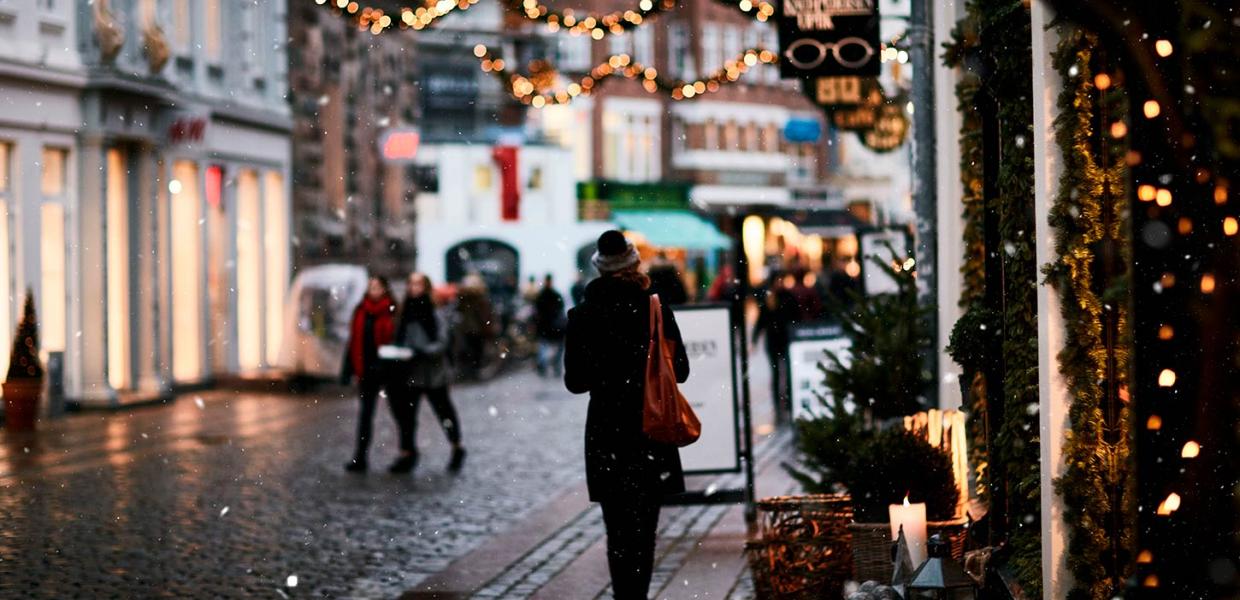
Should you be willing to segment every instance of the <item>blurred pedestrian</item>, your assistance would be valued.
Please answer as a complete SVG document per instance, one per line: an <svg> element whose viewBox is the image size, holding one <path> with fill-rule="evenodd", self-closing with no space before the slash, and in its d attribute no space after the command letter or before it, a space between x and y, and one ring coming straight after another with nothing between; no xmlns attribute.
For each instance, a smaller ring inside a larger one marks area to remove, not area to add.
<svg viewBox="0 0 1240 600"><path fill-rule="evenodd" d="M486 358L486 347L494 338L497 326L485 281L478 274L470 274L463 279L458 291L457 314L462 341L460 366L465 375L473 380L479 378Z"/></svg>
<svg viewBox="0 0 1240 600"><path fill-rule="evenodd" d="M651 291L659 295L660 299L665 306L673 306L685 304L688 300L688 294L683 281L675 264L669 260L664 252L660 251L653 262L648 271Z"/></svg>
<svg viewBox="0 0 1240 600"><path fill-rule="evenodd" d="M759 337L765 336L765 348L771 371L772 399L776 409L776 415L781 417L791 410L790 397L790 367L787 354L789 343L789 326L799 318L800 313L796 300L791 293L788 281L789 277L777 272L772 275L759 305L759 315L752 332L751 342L755 347Z"/></svg>
<svg viewBox="0 0 1240 600"><path fill-rule="evenodd" d="M721 267L720 271L708 290L707 297L711 302L733 302L739 292L739 282L735 276L733 267L729 264L726 264Z"/></svg>
<svg viewBox="0 0 1240 600"><path fill-rule="evenodd" d="M584 302L569 312L566 345L564 382L571 393L590 393L585 440L586 474L590 500L601 504L607 537L607 550L614 595L619 600L646 599L651 579L660 504L664 495L684 491L684 478L677 447L652 441L643 433L644 382L647 356L650 346L650 279L638 271L640 256L619 230L602 233L591 261L602 275L587 286ZM663 303L664 336L675 346L674 367L677 381L684 382L690 373L688 359L673 312Z"/></svg>
<svg viewBox="0 0 1240 600"><path fill-rule="evenodd" d="M448 321L438 310L432 296L432 286L428 276L415 272L408 277L406 293L395 335L395 345L411 349L411 358L400 365L400 372L393 375L393 390L388 393L395 406L400 406L406 417L401 424L401 456L388 470L394 473L406 473L412 471L418 461L416 441L418 415L421 398L425 396L452 446L449 470L455 472L463 466L466 453L461 443L461 431L458 415L450 399L449 388L451 372L447 357L450 335Z"/></svg>
<svg viewBox="0 0 1240 600"><path fill-rule="evenodd" d="M344 466L349 472L363 472L367 470L367 455L373 431L373 420L376 401L386 382L386 373L378 354L379 347L390 343L394 337L395 326L394 317L395 307L387 280L383 277L372 275L369 279L366 295L354 310L342 373L342 382L348 384L356 375L361 402L354 458ZM398 406L389 403L398 422L403 418Z"/></svg>
<svg viewBox="0 0 1240 600"><path fill-rule="evenodd" d="M537 370L541 377L553 372L556 377L562 376L563 366L564 336L566 327L565 304L563 297L553 286L553 278L551 274L546 274L541 289L534 301L534 324L538 341Z"/></svg>
<svg viewBox="0 0 1240 600"><path fill-rule="evenodd" d="M823 314L823 300L814 286L817 277L806 269L800 268L795 271L793 285L789 292L795 303L796 309L795 322L808 322L818 320Z"/></svg>

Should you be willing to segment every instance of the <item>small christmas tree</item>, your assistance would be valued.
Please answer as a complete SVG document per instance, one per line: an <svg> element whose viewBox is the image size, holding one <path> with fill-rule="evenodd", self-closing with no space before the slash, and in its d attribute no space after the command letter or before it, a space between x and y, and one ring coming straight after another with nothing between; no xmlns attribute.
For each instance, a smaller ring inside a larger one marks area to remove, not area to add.
<svg viewBox="0 0 1240 600"><path fill-rule="evenodd" d="M28 288L24 305L22 319L18 326L12 348L9 368L6 381L13 381L17 379L38 379L43 377L44 372L39 356L38 322L34 302L33 293Z"/></svg>

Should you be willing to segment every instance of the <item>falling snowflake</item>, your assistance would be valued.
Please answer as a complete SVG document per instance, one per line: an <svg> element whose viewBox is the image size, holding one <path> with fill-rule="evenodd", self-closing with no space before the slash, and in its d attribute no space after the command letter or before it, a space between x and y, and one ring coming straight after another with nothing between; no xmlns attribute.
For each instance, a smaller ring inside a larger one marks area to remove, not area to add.
<svg viewBox="0 0 1240 600"><path fill-rule="evenodd" d="M205 402L201 396L195 396L194 401L197 407L201 410L205 410Z"/></svg>
<svg viewBox="0 0 1240 600"><path fill-rule="evenodd" d="M494 406L490 406L488 409L488 413L489 413L491 417L497 417L499 413L498 409Z"/></svg>
<svg viewBox="0 0 1240 600"><path fill-rule="evenodd" d="M286 582L286 586L290 588L296 587L298 584L298 577L295 575L288 575Z"/></svg>
<svg viewBox="0 0 1240 600"><path fill-rule="evenodd" d="M230 506L226 506L221 509L221 510L219 514L220 517L224 517L230 510Z"/></svg>

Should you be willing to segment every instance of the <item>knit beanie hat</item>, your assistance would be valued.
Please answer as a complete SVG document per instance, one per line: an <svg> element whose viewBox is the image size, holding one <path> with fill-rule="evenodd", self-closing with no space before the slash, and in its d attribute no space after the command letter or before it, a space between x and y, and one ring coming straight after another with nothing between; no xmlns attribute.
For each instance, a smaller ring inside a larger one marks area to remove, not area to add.
<svg viewBox="0 0 1240 600"><path fill-rule="evenodd" d="M610 230L603 233L598 239L596 252L592 256L591 263L603 274L617 272L635 266L641 261L636 248L624 236L620 231Z"/></svg>

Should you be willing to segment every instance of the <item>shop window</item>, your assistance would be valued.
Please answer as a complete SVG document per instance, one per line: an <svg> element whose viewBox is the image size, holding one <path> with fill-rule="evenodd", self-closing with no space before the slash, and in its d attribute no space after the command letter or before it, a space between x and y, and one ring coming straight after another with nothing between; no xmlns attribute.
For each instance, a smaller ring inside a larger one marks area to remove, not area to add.
<svg viewBox="0 0 1240 600"><path fill-rule="evenodd" d="M138 5L139 27L144 28L157 24L157 11L158 5L157 0L140 0Z"/></svg>
<svg viewBox="0 0 1240 600"><path fill-rule="evenodd" d="M264 256L266 268L263 279L266 286L266 363L277 364L283 336L285 299L289 282L289 216L283 175L277 172L267 172L264 183Z"/></svg>
<svg viewBox="0 0 1240 600"><path fill-rule="evenodd" d="M5 193L6 189L0 186L0 348L9 349L11 341L12 325L12 288L10 259L9 200ZM0 352L0 372L7 372L9 361L9 352ZM5 157L0 155L0 164L4 161ZM5 147L0 143L0 148Z"/></svg>
<svg viewBox="0 0 1240 600"><path fill-rule="evenodd" d="M660 121L658 113L642 110L637 113L609 107L603 114L604 132L604 177L625 181L650 181L660 177L660 139L659 135Z"/></svg>
<svg viewBox="0 0 1240 600"><path fill-rule="evenodd" d="M720 24L708 22L703 25L702 44L703 64L702 71L708 73L723 67L723 51Z"/></svg>
<svg viewBox="0 0 1240 600"><path fill-rule="evenodd" d="M222 60L223 40L221 5L221 0L203 0L204 25L203 29L204 39L203 48L207 59L212 62L217 63Z"/></svg>
<svg viewBox="0 0 1240 600"><path fill-rule="evenodd" d="M106 297L107 315L106 328L108 381L114 389L125 389L129 383L130 354L129 273L129 202L127 157L123 150L111 149L107 152L106 191Z"/></svg>
<svg viewBox="0 0 1240 600"><path fill-rule="evenodd" d="M172 15L172 40L174 48L178 53L187 54L192 44L191 5L191 0L173 0Z"/></svg>
<svg viewBox="0 0 1240 600"><path fill-rule="evenodd" d="M253 170L243 170L237 178L236 273L236 322L238 358L242 371L252 371L261 368L264 356L263 345L263 307L261 233L261 201L258 175Z"/></svg>
<svg viewBox="0 0 1240 600"><path fill-rule="evenodd" d="M197 165L189 161L179 161L174 165L171 192L171 230L173 238L171 245L172 266L171 271L172 294L171 303L172 331L172 368L174 380L181 382L199 381L202 374L203 263L202 248L202 205L199 191L200 184Z"/></svg>
<svg viewBox="0 0 1240 600"><path fill-rule="evenodd" d="M673 23L668 29L668 55L671 68L670 76L684 80L691 80L695 79L694 70L693 55L688 28L684 23Z"/></svg>
<svg viewBox="0 0 1240 600"><path fill-rule="evenodd" d="M66 293L65 210L63 204L48 202L41 205L40 215L41 221L40 227L41 265L40 333L44 361L50 352L64 352L66 344Z"/></svg>
<svg viewBox="0 0 1240 600"><path fill-rule="evenodd" d="M724 125L723 132L723 147L725 151L735 151L740 150L739 141L739 126L733 121L729 121Z"/></svg>
<svg viewBox="0 0 1240 600"><path fill-rule="evenodd" d="M68 151L62 148L44 147L42 154L42 166L41 187L44 198L56 198L64 195L66 186L66 168Z"/></svg>

